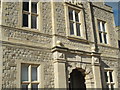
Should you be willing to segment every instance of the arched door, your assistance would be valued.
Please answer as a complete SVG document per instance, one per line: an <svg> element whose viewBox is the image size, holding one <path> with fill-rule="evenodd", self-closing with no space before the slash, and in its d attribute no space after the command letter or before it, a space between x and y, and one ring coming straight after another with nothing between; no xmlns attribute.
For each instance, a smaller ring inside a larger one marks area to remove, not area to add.
<svg viewBox="0 0 120 90"><path fill-rule="evenodd" d="M74 69L70 75L69 82L70 82L69 85L69 90L75 90L73 89L77 90L75 89L80 90L81 89L82 90L86 90L85 80L84 75L80 72L82 71L78 71L78 69Z"/></svg>

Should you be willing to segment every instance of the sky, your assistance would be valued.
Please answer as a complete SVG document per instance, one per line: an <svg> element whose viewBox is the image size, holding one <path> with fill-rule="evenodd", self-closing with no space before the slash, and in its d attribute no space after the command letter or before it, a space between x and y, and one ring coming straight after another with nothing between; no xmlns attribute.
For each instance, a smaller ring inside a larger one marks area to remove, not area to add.
<svg viewBox="0 0 120 90"><path fill-rule="evenodd" d="M113 8L113 9L115 21L115 25L118 26L120 26L120 0L119 2L115 1L117 2L107 2L105 3Z"/></svg>

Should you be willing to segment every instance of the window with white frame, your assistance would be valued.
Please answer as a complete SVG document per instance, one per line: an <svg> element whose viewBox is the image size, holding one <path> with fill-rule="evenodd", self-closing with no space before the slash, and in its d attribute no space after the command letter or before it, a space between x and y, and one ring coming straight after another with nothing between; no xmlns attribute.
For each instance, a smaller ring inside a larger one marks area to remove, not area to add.
<svg viewBox="0 0 120 90"><path fill-rule="evenodd" d="M38 28L37 24L38 20L38 10L37 5L38 7L38 2L34 2L31 0L27 1L29 2L25 1L27 2L23 2L23 8L22 21L22 25L23 27L27 27L31 28L36 29Z"/></svg>
<svg viewBox="0 0 120 90"><path fill-rule="evenodd" d="M80 17L80 11L75 9L69 8L68 7L69 13L69 23L70 31L70 35L77 36L81 36L81 23L80 20L81 22Z"/></svg>
<svg viewBox="0 0 120 90"><path fill-rule="evenodd" d="M32 89L36 89L40 88L40 84L41 84L39 76L40 72L39 74L40 70L40 65L24 64L22 64L21 67L21 88L26 89L31 88Z"/></svg>
<svg viewBox="0 0 120 90"><path fill-rule="evenodd" d="M98 27L99 35L99 39L100 43L108 44L106 43L108 43L107 38L107 33L106 26L106 22L99 20L98 21Z"/></svg>
<svg viewBox="0 0 120 90"><path fill-rule="evenodd" d="M109 89L114 90L114 87L115 83L113 79L113 70L105 70L104 74L106 83L106 88Z"/></svg>

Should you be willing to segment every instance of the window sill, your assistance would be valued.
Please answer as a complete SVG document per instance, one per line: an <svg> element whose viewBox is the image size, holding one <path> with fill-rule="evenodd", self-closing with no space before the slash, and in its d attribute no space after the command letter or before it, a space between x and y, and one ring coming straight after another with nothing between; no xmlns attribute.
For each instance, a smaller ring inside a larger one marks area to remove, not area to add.
<svg viewBox="0 0 120 90"><path fill-rule="evenodd" d="M111 47L110 44L100 43L98 43L98 45L103 46Z"/></svg>
<svg viewBox="0 0 120 90"><path fill-rule="evenodd" d="M88 40L87 40L82 37L76 36L74 36L70 35L72 36L68 36L66 37L70 40L77 41L84 43L88 43L87 44L89 43Z"/></svg>
<svg viewBox="0 0 120 90"><path fill-rule="evenodd" d="M109 44L99 43L98 46L101 46L110 48L117 49L117 48L112 46Z"/></svg>
<svg viewBox="0 0 120 90"><path fill-rule="evenodd" d="M26 27L21 27L22 29L34 31L39 31L39 29L32 28Z"/></svg>

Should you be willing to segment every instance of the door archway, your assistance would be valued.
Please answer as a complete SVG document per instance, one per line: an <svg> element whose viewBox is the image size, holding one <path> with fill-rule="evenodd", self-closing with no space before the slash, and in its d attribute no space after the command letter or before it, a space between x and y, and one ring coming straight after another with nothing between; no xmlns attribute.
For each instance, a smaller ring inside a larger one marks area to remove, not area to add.
<svg viewBox="0 0 120 90"><path fill-rule="evenodd" d="M70 72L69 85L69 90L79 89L86 90L85 79L85 75L82 73L84 72L82 72L77 69L73 69L71 73Z"/></svg>

